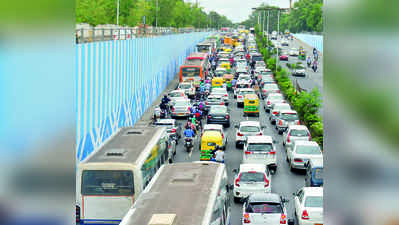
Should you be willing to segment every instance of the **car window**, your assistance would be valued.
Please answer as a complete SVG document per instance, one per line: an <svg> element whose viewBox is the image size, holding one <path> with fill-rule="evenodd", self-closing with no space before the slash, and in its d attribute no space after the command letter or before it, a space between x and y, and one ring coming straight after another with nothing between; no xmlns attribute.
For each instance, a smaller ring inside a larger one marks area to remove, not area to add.
<svg viewBox="0 0 399 225"><path fill-rule="evenodd" d="M247 149L248 151L263 152L268 152L273 151L273 145L270 143L249 143Z"/></svg>
<svg viewBox="0 0 399 225"><path fill-rule="evenodd" d="M314 177L317 179L323 179L323 168L315 168L313 174L314 172Z"/></svg>
<svg viewBox="0 0 399 225"><path fill-rule="evenodd" d="M278 203L263 203L257 202L255 203L249 203L247 208L246 211L246 212L251 213L283 213L283 211L282 206Z"/></svg>
<svg viewBox="0 0 399 225"><path fill-rule="evenodd" d="M175 92L173 93L169 93L169 96L172 97L179 97L183 95L179 92Z"/></svg>
<svg viewBox="0 0 399 225"><path fill-rule="evenodd" d="M294 129L290 131L290 135L293 136L301 137L308 136L308 134L307 130L298 129Z"/></svg>
<svg viewBox="0 0 399 225"><path fill-rule="evenodd" d="M297 114L289 113L283 113L280 115L280 119L290 121L294 120L298 120L298 116Z"/></svg>
<svg viewBox="0 0 399 225"><path fill-rule="evenodd" d="M303 154L316 155L320 155L321 153L319 146L302 145L298 145L297 147L296 145L296 153L299 154Z"/></svg>
<svg viewBox="0 0 399 225"><path fill-rule="evenodd" d="M258 132L260 131L259 127L255 126L241 126L240 129L241 132Z"/></svg>
<svg viewBox="0 0 399 225"><path fill-rule="evenodd" d="M284 98L280 95L271 95L273 96L269 96L269 100L281 100Z"/></svg>
<svg viewBox="0 0 399 225"><path fill-rule="evenodd" d="M315 207L319 208L323 207L323 196L310 196L306 197L304 206L307 207Z"/></svg>
<svg viewBox="0 0 399 225"><path fill-rule="evenodd" d="M280 110L278 111L285 110L290 110L291 109L289 105L283 104L285 105L274 105L276 106L272 109L275 110Z"/></svg>
<svg viewBox="0 0 399 225"><path fill-rule="evenodd" d="M225 107L211 107L210 114L223 114L227 113L227 108Z"/></svg>
<svg viewBox="0 0 399 225"><path fill-rule="evenodd" d="M302 203L304 195L304 193L301 189L301 191L299 191L298 196L299 201Z"/></svg>
<svg viewBox="0 0 399 225"><path fill-rule="evenodd" d="M177 101L177 103L176 101L174 105L177 106L187 106L188 105L187 102L181 101Z"/></svg>
<svg viewBox="0 0 399 225"><path fill-rule="evenodd" d="M242 172L240 175L240 181L245 182L263 182L265 181L265 177L264 173L256 172Z"/></svg>
<svg viewBox="0 0 399 225"><path fill-rule="evenodd" d="M182 89L187 89L191 88L191 85L189 84L181 84L178 86Z"/></svg>

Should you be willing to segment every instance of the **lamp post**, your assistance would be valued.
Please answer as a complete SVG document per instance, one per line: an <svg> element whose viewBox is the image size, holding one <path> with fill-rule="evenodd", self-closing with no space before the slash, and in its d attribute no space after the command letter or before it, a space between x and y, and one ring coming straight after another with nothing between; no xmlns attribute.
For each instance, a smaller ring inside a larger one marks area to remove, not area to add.
<svg viewBox="0 0 399 225"><path fill-rule="evenodd" d="M119 0L117 0L117 24L119 27Z"/></svg>
<svg viewBox="0 0 399 225"><path fill-rule="evenodd" d="M157 25L158 11L158 0L156 0L156 31L157 29Z"/></svg>

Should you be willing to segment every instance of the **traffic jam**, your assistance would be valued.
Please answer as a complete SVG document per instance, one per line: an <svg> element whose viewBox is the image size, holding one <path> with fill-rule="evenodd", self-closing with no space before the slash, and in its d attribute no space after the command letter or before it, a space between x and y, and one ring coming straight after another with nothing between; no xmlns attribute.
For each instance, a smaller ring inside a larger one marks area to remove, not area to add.
<svg viewBox="0 0 399 225"><path fill-rule="evenodd" d="M83 202L77 206L80 224L101 223L131 225L163 224L186 225L198 224L215 225L236 225L240 224L267 225L287 224L310 225L323 225L323 154L321 148L312 138L308 127L302 124L296 112L280 91L271 72L258 50L253 30L240 29L223 29L197 45L197 51L188 56L178 72L179 83L175 90L165 93L161 98L161 102L153 110L151 128L135 128L140 130L129 130L130 134L139 135L145 133L156 136L145 141L148 154L141 156L144 147L140 147L139 152L131 155L135 162L131 174L119 174L123 169L115 168L112 174L98 173L92 175L92 186L85 187L85 175L89 180L89 174L82 169L82 190L80 196ZM109 162L119 162L116 157L127 153L114 151L109 153L113 158ZM131 142L141 146L142 136ZM95 200L93 196L106 195L106 197ZM101 167L104 171L110 168L109 164ZM158 143L149 147L150 142ZM294 41L287 39L284 43ZM91 190L85 194L83 190ZM88 204L93 204L91 210Z"/></svg>

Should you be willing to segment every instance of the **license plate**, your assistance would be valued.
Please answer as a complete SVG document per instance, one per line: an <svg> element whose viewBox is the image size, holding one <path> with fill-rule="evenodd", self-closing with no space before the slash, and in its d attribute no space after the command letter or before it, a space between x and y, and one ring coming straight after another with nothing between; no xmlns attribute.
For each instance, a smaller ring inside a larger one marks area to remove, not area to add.
<svg viewBox="0 0 399 225"><path fill-rule="evenodd" d="M183 113L178 113L179 116L183 116L185 114Z"/></svg>

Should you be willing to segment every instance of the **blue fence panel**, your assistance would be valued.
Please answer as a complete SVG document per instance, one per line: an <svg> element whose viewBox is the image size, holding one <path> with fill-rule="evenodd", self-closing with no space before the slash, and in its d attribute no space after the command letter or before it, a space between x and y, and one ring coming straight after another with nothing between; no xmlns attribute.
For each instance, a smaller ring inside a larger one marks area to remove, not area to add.
<svg viewBox="0 0 399 225"><path fill-rule="evenodd" d="M133 126L136 122L176 75L180 66L188 55L195 50L195 45L206 37L210 33L191 33L187 34L172 35L149 38L110 41L77 45L77 135L77 162L83 161L91 153L98 148L120 128Z"/></svg>

